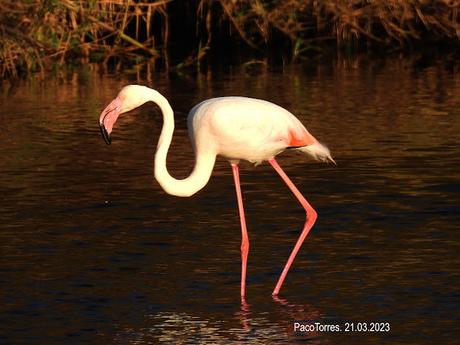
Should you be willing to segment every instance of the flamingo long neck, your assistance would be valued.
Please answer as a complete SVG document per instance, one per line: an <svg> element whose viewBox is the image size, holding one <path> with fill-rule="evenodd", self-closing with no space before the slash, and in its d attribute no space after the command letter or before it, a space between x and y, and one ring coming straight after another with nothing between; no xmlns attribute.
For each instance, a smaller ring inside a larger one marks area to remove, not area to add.
<svg viewBox="0 0 460 345"><path fill-rule="evenodd" d="M172 140L174 129L174 116L172 108L166 98L156 91L152 89L152 94L149 100L157 104L162 111L163 119L163 127L159 138L154 161L154 174L156 179L163 189L169 194L182 197L187 197L193 195L204 187L209 180L216 158L216 154L205 154L196 150L195 155L195 165L193 171L187 178L179 180L171 176L168 171L166 165L166 160L169 148Z"/></svg>

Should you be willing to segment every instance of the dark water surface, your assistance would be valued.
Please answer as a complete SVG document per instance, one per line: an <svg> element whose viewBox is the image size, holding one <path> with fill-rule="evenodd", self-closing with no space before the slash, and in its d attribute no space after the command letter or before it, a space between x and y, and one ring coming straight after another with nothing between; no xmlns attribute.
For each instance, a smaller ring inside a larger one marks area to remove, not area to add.
<svg viewBox="0 0 460 345"><path fill-rule="evenodd" d="M0 344L150 344L163 343L194 344L333 344L354 343L393 344L459 344L459 260L460 72L441 64L419 69L399 60L395 61L292 68L277 72L237 69L196 75L132 74L102 76L89 70L41 81L28 81L1 96L0 127ZM302 248L276 301L270 294L304 222L303 211L269 164L241 167L241 175L251 244L248 269L247 306L240 306L240 233L233 182L228 163L220 158L209 184L193 198L179 198L166 195L153 178L153 154L163 121L156 108L148 104L118 120L111 147L105 145L96 126L100 110L113 98L122 85L139 82L160 90L170 101L176 113L176 131L167 164L173 176L186 177L195 163L186 132L186 114L193 104L212 96L243 95L266 99L286 107L299 117L316 137L329 146L339 166L313 163L289 151L277 160L317 210L320 218ZM312 332L298 335L293 332L293 320L341 325L342 333ZM388 332L345 333L344 323L387 322L392 329Z"/></svg>

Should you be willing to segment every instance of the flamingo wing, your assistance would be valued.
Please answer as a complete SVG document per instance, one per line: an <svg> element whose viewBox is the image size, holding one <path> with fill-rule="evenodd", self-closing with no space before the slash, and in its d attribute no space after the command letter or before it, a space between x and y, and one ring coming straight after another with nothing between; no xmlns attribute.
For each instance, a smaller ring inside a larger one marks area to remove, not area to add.
<svg viewBox="0 0 460 345"><path fill-rule="evenodd" d="M196 144L214 142L217 146L218 153L229 158L240 158L255 162L271 158L288 147L297 147L311 145L318 141L311 135L297 118L289 112L281 107L266 101L243 97L222 97L204 101L193 108L189 116L189 122Z"/></svg>

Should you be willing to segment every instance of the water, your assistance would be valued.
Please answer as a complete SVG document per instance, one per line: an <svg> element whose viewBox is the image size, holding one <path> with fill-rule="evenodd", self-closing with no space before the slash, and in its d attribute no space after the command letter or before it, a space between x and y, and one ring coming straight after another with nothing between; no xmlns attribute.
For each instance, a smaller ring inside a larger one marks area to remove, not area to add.
<svg viewBox="0 0 460 345"><path fill-rule="evenodd" d="M460 261L458 254L460 136L460 73L442 62L418 69L405 60L365 62L358 60L343 64L288 68L283 71L253 70L237 67L194 75L132 74L102 76L89 68L40 81L32 79L2 94L0 118L1 257L0 264L0 344L153 344L157 343L250 344L339 344L345 342L383 344L455 344L458 338L459 284ZM243 95L267 99L288 108L297 115L317 138L329 146L339 166L311 163L291 152L282 154L278 161L319 213L318 221L302 247L277 300L269 296L304 222L302 209L270 166L242 164L241 175L251 245L248 270L247 305L241 306L239 295L240 263L240 232L231 173L228 163L219 159L209 184L192 199L167 196L153 179L153 153L162 123L157 110L148 104L119 120L113 135L113 145L105 146L96 123L100 111L113 98L122 85L141 82L161 90L175 109L177 128L168 160L169 169L176 177L187 177L194 162L186 131L186 114L193 104L212 96ZM342 333L316 332L293 334L294 320L342 325ZM388 322L391 332L345 333L344 323Z"/></svg>

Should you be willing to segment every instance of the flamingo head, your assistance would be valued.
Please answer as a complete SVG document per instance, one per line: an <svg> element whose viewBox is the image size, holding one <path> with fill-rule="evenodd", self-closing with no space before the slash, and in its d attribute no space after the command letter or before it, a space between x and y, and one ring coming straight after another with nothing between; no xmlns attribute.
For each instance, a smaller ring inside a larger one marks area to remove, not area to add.
<svg viewBox="0 0 460 345"><path fill-rule="evenodd" d="M119 115L130 111L140 106L148 101L148 87L137 85L128 85L122 89L114 100L112 100L100 114L99 123L101 133L106 143L110 146L111 142L110 135Z"/></svg>

